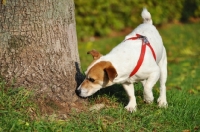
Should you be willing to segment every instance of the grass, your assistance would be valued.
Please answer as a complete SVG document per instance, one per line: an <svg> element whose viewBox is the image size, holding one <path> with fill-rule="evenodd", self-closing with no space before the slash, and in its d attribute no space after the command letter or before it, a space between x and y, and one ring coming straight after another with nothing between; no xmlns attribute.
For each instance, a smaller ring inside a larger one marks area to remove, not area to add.
<svg viewBox="0 0 200 132"><path fill-rule="evenodd" d="M199 46L200 38L200 23L190 24L169 25L160 29L159 30L167 50L168 58L168 74L167 89L168 109L161 109L157 107L156 100L159 95L158 84L154 87L154 91L155 102L150 105L144 103L142 94L143 90L140 83L135 84L137 102L138 108L136 113L128 113L123 107L128 103L128 98L121 85L115 85L105 89L102 89L89 99L91 105L99 103L104 103L106 107L98 111L85 111L77 114L75 111L69 114L67 120L57 120L53 115L47 118L43 118L38 115L37 106L31 101L32 97L32 93L22 88L18 88L10 90L5 89L6 85L2 80L0 86L0 131L33 131L38 132L42 131L51 132L71 131L78 132L111 132L115 131L120 132L122 131L127 132L147 132L152 131L173 132L200 131L200 55L199 57L200 50ZM108 53L112 48L122 41L124 37L113 37L111 38L105 38L87 42L79 42L79 52L83 71L85 70L92 60L91 56L86 54L90 49L95 49L104 54Z"/></svg>

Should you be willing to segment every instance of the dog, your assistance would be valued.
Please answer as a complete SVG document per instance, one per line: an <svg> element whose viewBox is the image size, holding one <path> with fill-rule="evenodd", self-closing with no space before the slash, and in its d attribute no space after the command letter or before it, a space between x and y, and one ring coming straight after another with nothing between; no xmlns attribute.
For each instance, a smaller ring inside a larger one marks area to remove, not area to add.
<svg viewBox="0 0 200 132"><path fill-rule="evenodd" d="M100 54L98 51L94 50L87 52L93 56L93 61L88 67L85 73L86 74L86 78L76 90L77 94L82 97L86 97L90 96L102 88L110 86L114 84L122 84L129 97L129 104L125 107L128 111L132 112L136 111L137 106L133 83L138 82L142 82L144 89L143 98L146 103L152 103L154 99L152 91L153 87L159 79L160 83L160 94L157 100L159 107L167 107L166 91L167 71L167 59L166 50L163 44L162 39L159 33L156 28L152 23L151 15L145 7L141 14L143 19L143 23L141 24L129 34L125 38L121 43L111 50L108 54L104 55Z"/></svg>

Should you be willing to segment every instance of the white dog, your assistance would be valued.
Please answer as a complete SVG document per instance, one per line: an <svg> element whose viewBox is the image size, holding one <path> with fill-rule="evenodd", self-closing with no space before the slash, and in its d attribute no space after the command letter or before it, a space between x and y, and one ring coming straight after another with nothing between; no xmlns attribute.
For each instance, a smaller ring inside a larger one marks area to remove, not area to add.
<svg viewBox="0 0 200 132"><path fill-rule="evenodd" d="M160 79L160 95L157 101L160 108L161 107L167 107L166 92L166 87L165 85L167 77L167 59L165 47L163 45L162 39L159 33L156 28L152 25L152 21L151 16L147 9L143 9L141 15L144 21L143 24L139 25L133 32L126 36L124 41L122 42L114 48L113 48L111 52L104 56L103 56L98 52L94 50L88 52L93 56L94 60L91 64L87 69L86 73L86 77L82 84L78 87L76 91L80 97L86 97L91 95L102 88L115 84L122 84L129 97L129 104L125 107L129 112L136 111L136 99L134 91L134 87L133 83L141 81L144 87L144 101L148 103L152 103L154 99L152 89L156 82Z"/></svg>

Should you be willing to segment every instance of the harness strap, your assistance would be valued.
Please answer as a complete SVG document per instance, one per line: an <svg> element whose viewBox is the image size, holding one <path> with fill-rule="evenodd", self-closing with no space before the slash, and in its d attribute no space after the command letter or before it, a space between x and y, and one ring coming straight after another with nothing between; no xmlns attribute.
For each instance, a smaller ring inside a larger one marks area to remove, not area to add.
<svg viewBox="0 0 200 132"><path fill-rule="evenodd" d="M156 55L154 51L147 38L146 37L139 34L136 34L136 37L132 37L125 40L125 41L130 40L132 40L141 39L142 41L141 53L139 58L137 64L129 76L130 77L134 75L139 69L143 62L146 50L146 46L148 46L150 49L155 60L156 62Z"/></svg>

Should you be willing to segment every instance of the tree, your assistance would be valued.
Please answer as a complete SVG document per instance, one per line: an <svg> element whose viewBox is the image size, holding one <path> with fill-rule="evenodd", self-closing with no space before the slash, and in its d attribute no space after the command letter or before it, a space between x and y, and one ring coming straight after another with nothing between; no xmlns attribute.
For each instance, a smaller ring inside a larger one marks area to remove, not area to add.
<svg viewBox="0 0 200 132"><path fill-rule="evenodd" d="M0 74L9 84L13 84L15 86L22 86L34 90L37 96L45 98L49 102L53 101L58 103L61 106L69 106L69 104L74 104L79 100L75 93L75 89L82 77L79 68L79 57L77 47L77 41L75 19L74 9L75 9L73 0L7 0L0 4L0 10Z"/></svg>

